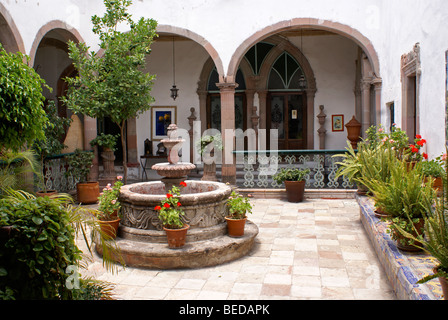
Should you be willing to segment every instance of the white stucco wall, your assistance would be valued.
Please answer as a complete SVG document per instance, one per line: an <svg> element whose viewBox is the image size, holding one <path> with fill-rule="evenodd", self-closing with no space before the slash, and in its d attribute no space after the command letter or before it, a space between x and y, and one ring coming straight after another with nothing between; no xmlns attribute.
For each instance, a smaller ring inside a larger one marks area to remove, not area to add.
<svg viewBox="0 0 448 320"><path fill-rule="evenodd" d="M259 31L283 21L287 21L296 18L316 18L323 22L335 22L352 28L370 41L378 56L382 83L382 123L387 120L385 109L386 103L395 102L396 122L401 126L401 111L400 56L412 50L415 42L420 42L421 50L422 70L420 86L420 132L428 141L428 151L431 156L436 156L445 150L445 52L448 48L448 4L443 0L348 0L335 2L331 0L302 1L292 0L246 0L242 1L228 0L151 0L135 0L131 12L135 18L142 16L154 18L159 24L176 27L190 31L202 37L215 49L226 73L234 52L243 42ZM60 20L75 28L93 50L97 49L97 40L91 30L90 18L92 14L102 14L103 8L102 0L15 0L0 0L15 23L24 43L25 49L29 54L39 29L52 20ZM326 96L321 96L320 87L316 97L316 110L319 104L330 105ZM157 93L157 104L169 103L169 90L166 98ZM179 79L180 94L188 87ZM316 56L307 56L315 65ZM184 101L188 111L192 101ZM164 88L168 86L160 80L159 86ZM141 116L139 123L145 122ZM192 89L197 84L191 84Z"/></svg>

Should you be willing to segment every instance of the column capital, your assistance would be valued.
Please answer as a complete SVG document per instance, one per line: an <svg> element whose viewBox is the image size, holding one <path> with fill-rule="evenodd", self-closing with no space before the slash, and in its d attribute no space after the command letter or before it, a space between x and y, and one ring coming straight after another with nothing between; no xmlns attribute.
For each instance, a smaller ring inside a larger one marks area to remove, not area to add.
<svg viewBox="0 0 448 320"><path fill-rule="evenodd" d="M224 82L219 82L221 83L216 83L216 85L220 90L221 91L234 91L238 86L238 84L234 82L230 83Z"/></svg>

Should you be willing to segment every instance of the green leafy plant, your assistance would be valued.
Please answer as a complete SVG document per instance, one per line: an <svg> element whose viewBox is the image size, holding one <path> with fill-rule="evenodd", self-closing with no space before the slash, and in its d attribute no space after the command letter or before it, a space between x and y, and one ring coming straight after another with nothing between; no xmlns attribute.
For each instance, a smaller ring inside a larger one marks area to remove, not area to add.
<svg viewBox="0 0 448 320"><path fill-rule="evenodd" d="M59 201L46 197L30 198L25 199L9 198L0 199L0 212L6 213L9 218L8 223L12 226L14 233L6 242L0 254L0 269L2 270L0 278L0 289L4 292L8 289L13 291L15 299L71 299L71 293L65 284L69 275L66 272L66 268L72 265L78 267L78 262L81 256L80 250L76 247L74 239L74 231L70 223L69 215Z"/></svg>
<svg viewBox="0 0 448 320"><path fill-rule="evenodd" d="M77 181L82 182L86 182L88 179L88 175L91 169L94 156L93 152L85 151L79 149L75 149L74 153L66 156L67 161L71 168L67 173L68 174L73 176Z"/></svg>
<svg viewBox="0 0 448 320"><path fill-rule="evenodd" d="M70 86L66 97L62 99L67 106L76 113L84 114L96 118L108 117L120 128L123 151L124 184L127 180L127 149L125 129L127 119L131 119L148 110L154 100L150 93L153 85L154 76L144 71L147 58L151 51L150 47L156 34L157 21L150 19L141 18L135 23L127 10L132 2L128 0L104 0L106 11L103 17L92 15L93 33L100 38L100 53L89 52L89 48L83 43L76 44L69 40L69 56L80 76L65 79ZM124 26L127 30L122 32Z"/></svg>
<svg viewBox="0 0 448 320"><path fill-rule="evenodd" d="M158 211L158 216L162 223L165 228L172 229L179 229L183 227L184 223L182 217L184 214L181 203L179 199L180 193L180 188L174 185L168 192L165 199L162 201L160 206L156 206L154 209ZM185 187L188 185L184 182L180 182L180 187Z"/></svg>
<svg viewBox="0 0 448 320"><path fill-rule="evenodd" d="M245 197L233 190L227 202L227 206L229 211L229 217L233 219L244 219L247 215L247 213L252 213L252 206L248 197Z"/></svg>
<svg viewBox="0 0 448 320"><path fill-rule="evenodd" d="M31 173L37 176L41 175L41 171L37 160L35 151L31 150L20 151L4 150L0 154L0 198L7 190L12 189L16 190L21 189L27 189L27 184L25 177L27 174Z"/></svg>
<svg viewBox="0 0 448 320"><path fill-rule="evenodd" d="M0 43L0 151L7 149L18 151L27 145L32 145L35 139L40 139L45 140L45 129L48 124L48 119L43 107L44 96L42 94L43 86L51 90L33 68L28 66L24 61L28 61L29 57L25 56L21 53L7 53Z"/></svg>
<svg viewBox="0 0 448 320"><path fill-rule="evenodd" d="M116 150L115 148L117 140L120 136L121 135L117 135L107 134L102 133L98 135L97 136L97 137L90 141L90 144L93 148L93 146L97 145L104 148L108 148L114 151Z"/></svg>
<svg viewBox="0 0 448 320"><path fill-rule="evenodd" d="M416 243L416 246L423 250L434 257L438 261L438 265L435 270L434 274L424 277L417 282L420 283L424 283L437 277L448 278L448 191L448 159L445 154L443 158L445 170L442 177L443 183L443 189L442 196L440 197L431 196L425 197L424 205L425 209L424 214L424 218L425 222L424 227L425 233L415 236L415 230L410 231L400 227L397 227L397 231Z"/></svg>
<svg viewBox="0 0 448 320"><path fill-rule="evenodd" d="M122 180L122 176L117 176L117 180L114 185L108 184L103 190L98 199L98 212L97 216L99 220L108 221L113 220L117 218L121 205L120 200L119 202L120 189L123 184Z"/></svg>
<svg viewBox="0 0 448 320"><path fill-rule="evenodd" d="M273 180L277 182L279 184L283 183L285 181L303 181L310 172L309 168L304 169L296 168L282 168L280 171L273 176Z"/></svg>
<svg viewBox="0 0 448 320"><path fill-rule="evenodd" d="M442 165L438 159L432 159L434 160L427 161L423 161L422 164L422 168L424 176L427 177L439 178L443 176L444 173L444 169Z"/></svg>

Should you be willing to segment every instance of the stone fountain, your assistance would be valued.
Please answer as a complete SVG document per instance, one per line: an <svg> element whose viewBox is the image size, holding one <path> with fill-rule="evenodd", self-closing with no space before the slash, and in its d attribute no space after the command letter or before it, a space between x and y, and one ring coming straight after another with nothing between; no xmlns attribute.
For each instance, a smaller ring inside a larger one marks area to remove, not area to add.
<svg viewBox="0 0 448 320"><path fill-rule="evenodd" d="M232 238L227 235L227 226L224 218L228 212L226 204L232 190L230 186L219 182L186 180L189 172L196 167L193 164L179 161L178 154L184 140L177 138L177 125L171 124L168 129L168 139L162 140L168 151L168 162L155 164L151 168L163 177L162 181L143 182L123 186L120 193L121 211L122 216L116 241L123 258L128 266L163 269L184 268L195 268L216 265L237 259L249 253L254 244L258 229L256 225L249 221L246 223L245 234L242 238ZM185 212L184 219L186 223L190 225L185 246L177 249L169 249L167 242L166 235L158 218L158 211L154 209L166 196L167 191L174 185L179 186L180 181L185 181L187 186L181 188L181 195L179 199ZM101 255L101 247L97 245L97 250Z"/></svg>

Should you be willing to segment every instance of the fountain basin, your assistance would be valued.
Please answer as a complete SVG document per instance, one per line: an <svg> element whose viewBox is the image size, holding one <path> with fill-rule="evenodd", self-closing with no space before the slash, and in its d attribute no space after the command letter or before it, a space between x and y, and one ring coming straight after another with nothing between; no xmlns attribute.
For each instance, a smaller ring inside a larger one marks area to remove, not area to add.
<svg viewBox="0 0 448 320"><path fill-rule="evenodd" d="M187 176L190 171L196 168L197 167L193 164L185 162L179 162L175 164L167 162L165 163L159 163L155 164L150 168L156 171L161 176L169 178L178 178L182 177Z"/></svg>
<svg viewBox="0 0 448 320"><path fill-rule="evenodd" d="M231 193L231 189L228 185L218 182L204 181L192 181L186 180L187 187L181 187L181 193L179 200L185 213L183 217L186 223L190 225L190 230L192 231L197 228L207 228L217 226L225 222L225 217L228 211L226 204L227 200ZM121 188L120 195L121 208L122 217L121 224L126 227L143 230L153 230L162 231L162 226L158 216L158 210L153 209L166 197L167 191L163 182L153 181L126 185Z"/></svg>

